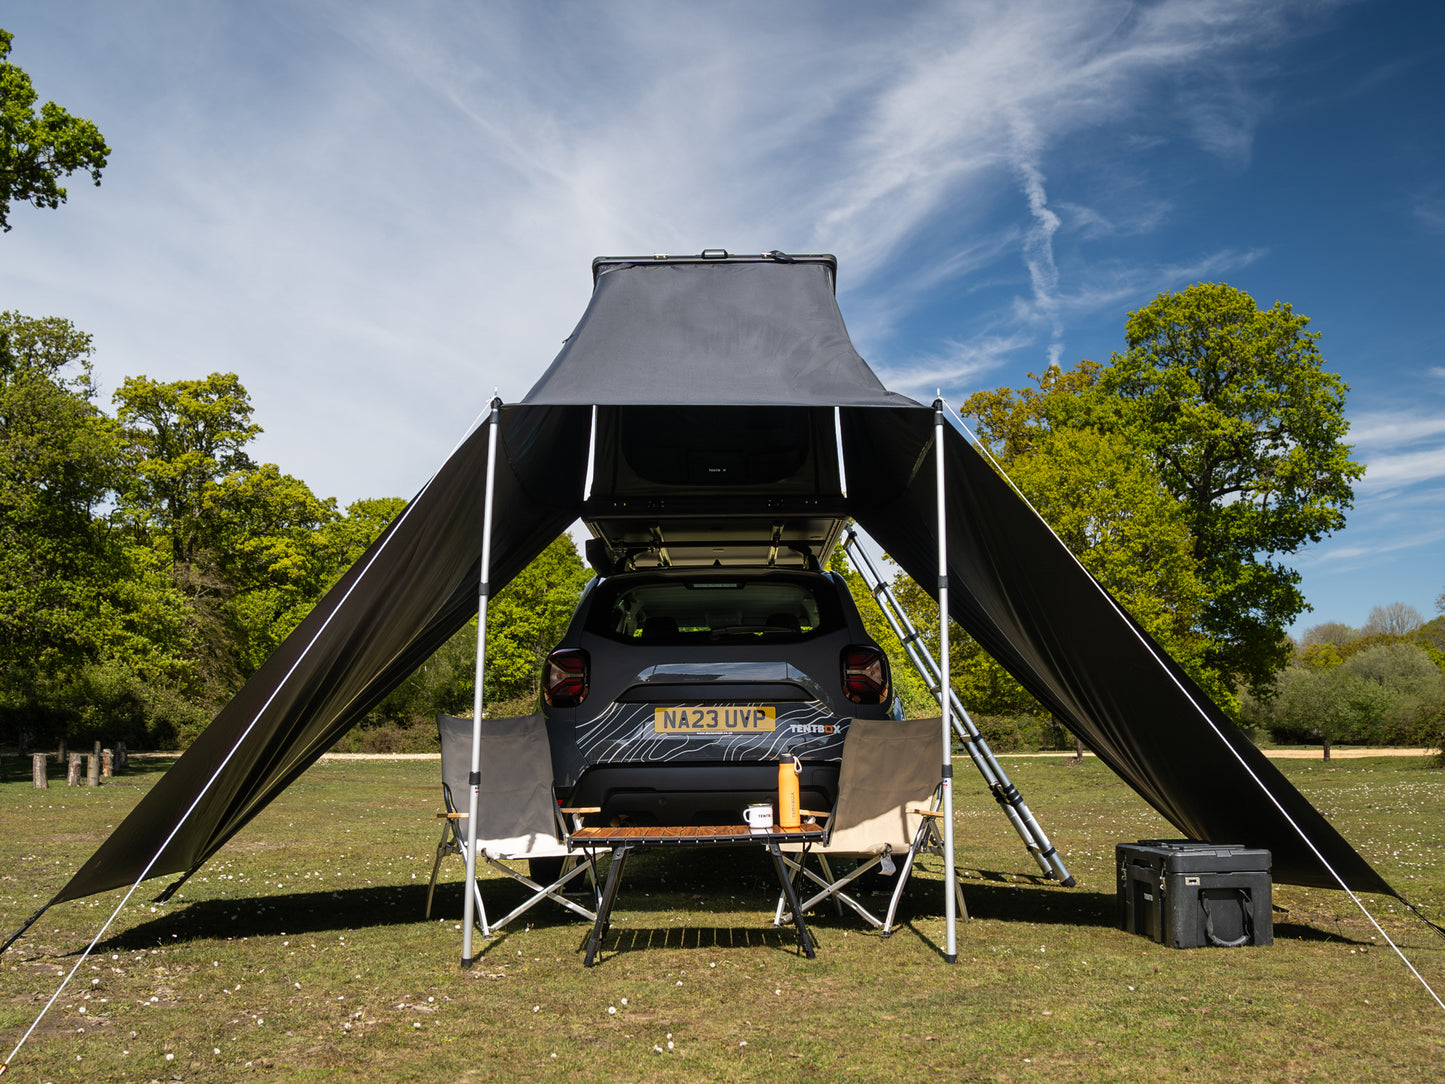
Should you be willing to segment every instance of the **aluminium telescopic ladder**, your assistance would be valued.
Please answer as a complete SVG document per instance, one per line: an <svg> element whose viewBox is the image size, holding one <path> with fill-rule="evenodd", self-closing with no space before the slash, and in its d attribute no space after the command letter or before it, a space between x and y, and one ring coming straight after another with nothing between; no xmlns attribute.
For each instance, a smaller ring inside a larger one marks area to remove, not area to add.
<svg viewBox="0 0 1445 1084"><path fill-rule="evenodd" d="M953 728L991 792L1045 875L1071 888L1076 882L1063 863L1055 848L1002 768L988 744L950 685L942 679L937 662L889 586L882 578L858 539L856 531L850 528L844 539L844 550L860 574L909 659L941 706L943 691L947 691L951 707Z"/></svg>

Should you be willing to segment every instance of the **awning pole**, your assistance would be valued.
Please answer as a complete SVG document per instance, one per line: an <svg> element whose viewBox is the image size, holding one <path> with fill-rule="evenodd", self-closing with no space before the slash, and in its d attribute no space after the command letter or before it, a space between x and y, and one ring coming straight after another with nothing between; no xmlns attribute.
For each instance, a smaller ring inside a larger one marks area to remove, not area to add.
<svg viewBox="0 0 1445 1084"><path fill-rule="evenodd" d="M937 506L939 638L940 650L940 704L942 715L942 809L944 816L945 900L946 934L945 960L953 964L957 959L956 928L957 914L955 894L956 880L954 838L951 698L945 694L950 680L950 663L948 585L948 554L946 532L945 463L945 419L941 395L935 402L935 442L937 473Z"/></svg>
<svg viewBox="0 0 1445 1084"><path fill-rule="evenodd" d="M472 939L475 910L476 847L480 778L481 724L484 700L485 651L487 631L487 608L490 591L490 557L497 450L501 400L494 395L488 420L489 430L484 502L482 549L480 567L477 643L468 808L466 864L464 891L464 934L461 966L468 969L473 963Z"/></svg>

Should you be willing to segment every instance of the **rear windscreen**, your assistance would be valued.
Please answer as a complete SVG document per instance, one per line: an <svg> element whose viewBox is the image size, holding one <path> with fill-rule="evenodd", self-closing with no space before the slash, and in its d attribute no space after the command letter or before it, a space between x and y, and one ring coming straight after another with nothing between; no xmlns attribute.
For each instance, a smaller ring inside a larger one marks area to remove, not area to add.
<svg viewBox="0 0 1445 1084"><path fill-rule="evenodd" d="M588 631L626 643L721 643L792 642L838 629L844 620L831 582L822 577L778 576L756 577L629 578L623 583L603 584L588 616Z"/></svg>

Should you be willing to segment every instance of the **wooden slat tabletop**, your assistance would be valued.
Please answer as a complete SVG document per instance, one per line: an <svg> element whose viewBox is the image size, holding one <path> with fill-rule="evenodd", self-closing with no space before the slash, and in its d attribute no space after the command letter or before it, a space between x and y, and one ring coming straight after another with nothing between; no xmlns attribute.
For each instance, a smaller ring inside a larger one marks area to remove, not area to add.
<svg viewBox="0 0 1445 1084"><path fill-rule="evenodd" d="M753 831L745 824L707 826L654 826L584 827L570 832L569 841L581 846L633 844L645 846L675 844L679 845L753 842L764 843L772 841L797 843L822 840L824 831L821 825L804 825L797 828L774 827L766 831Z"/></svg>

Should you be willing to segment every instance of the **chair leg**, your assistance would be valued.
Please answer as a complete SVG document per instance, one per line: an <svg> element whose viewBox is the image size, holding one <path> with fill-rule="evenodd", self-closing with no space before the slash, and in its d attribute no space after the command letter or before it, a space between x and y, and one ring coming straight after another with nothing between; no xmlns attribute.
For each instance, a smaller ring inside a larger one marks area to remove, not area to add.
<svg viewBox="0 0 1445 1084"><path fill-rule="evenodd" d="M450 849L448 845L448 838L451 828L449 822L443 822L442 835L438 845L429 886L426 905L425 918L429 919L431 913L434 891L441 862Z"/></svg>

